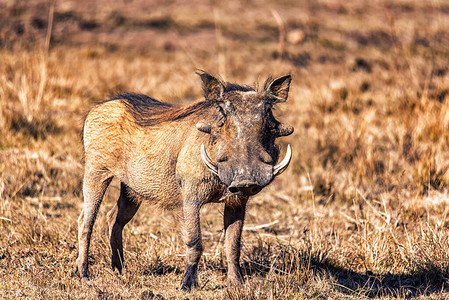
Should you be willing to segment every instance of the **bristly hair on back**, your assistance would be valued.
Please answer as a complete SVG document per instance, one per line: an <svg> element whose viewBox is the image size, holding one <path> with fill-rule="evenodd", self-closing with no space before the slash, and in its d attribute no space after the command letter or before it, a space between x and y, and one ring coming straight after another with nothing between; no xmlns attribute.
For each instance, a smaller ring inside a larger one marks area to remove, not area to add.
<svg viewBox="0 0 449 300"><path fill-rule="evenodd" d="M215 105L214 101L202 100L186 106L181 107L170 104L171 103L162 102L143 94L131 93L123 93L112 97L102 103L120 99L125 105L127 110L133 117L136 124L143 127L156 125L165 122L178 120L186 117L190 115L201 111ZM226 82L225 84L225 92L240 91L246 92L249 91L255 91L254 87Z"/></svg>
<svg viewBox="0 0 449 300"><path fill-rule="evenodd" d="M144 94L128 93L122 93L124 94L119 94L105 101L106 102L116 100L122 101L125 105L127 110L132 116L137 124L143 127L156 125L165 122L179 120L197 112L199 112L215 104L210 101L200 101L183 107L175 106L169 103L159 101Z"/></svg>
<svg viewBox="0 0 449 300"><path fill-rule="evenodd" d="M241 85L233 83L230 83L226 82L225 85L225 92L240 91L244 92L255 91L255 90L253 87L245 85Z"/></svg>

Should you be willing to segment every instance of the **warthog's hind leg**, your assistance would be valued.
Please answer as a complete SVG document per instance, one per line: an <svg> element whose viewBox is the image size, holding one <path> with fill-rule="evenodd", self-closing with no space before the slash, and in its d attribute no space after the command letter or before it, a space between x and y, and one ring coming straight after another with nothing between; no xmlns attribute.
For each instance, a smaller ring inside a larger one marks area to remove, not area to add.
<svg viewBox="0 0 449 300"><path fill-rule="evenodd" d="M113 177L102 172L98 172L97 170L90 170L86 167L83 186L84 205L78 221L78 227L79 251L76 263L77 270L83 279L87 279L89 274L88 271L88 255L92 232L99 208L106 190Z"/></svg>
<svg viewBox="0 0 449 300"><path fill-rule="evenodd" d="M114 207L108 214L109 220L110 238L110 242L112 253L111 261L112 269L117 269L121 274L124 262L123 249L122 232L124 227L133 217L137 211L140 206L140 201L131 196L129 190L125 184L121 183L120 197L119 198L116 205Z"/></svg>

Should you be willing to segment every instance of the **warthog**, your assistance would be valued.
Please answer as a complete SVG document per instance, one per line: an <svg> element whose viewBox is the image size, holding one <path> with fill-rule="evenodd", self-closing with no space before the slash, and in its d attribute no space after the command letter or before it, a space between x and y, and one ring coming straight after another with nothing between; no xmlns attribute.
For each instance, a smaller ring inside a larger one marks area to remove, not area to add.
<svg viewBox="0 0 449 300"><path fill-rule="evenodd" d="M275 138L292 134L293 127L282 124L273 117L272 108L276 103L286 101L292 76L288 75L273 80L269 79L262 90L224 82L205 72L199 72L203 86L204 100L180 108L139 94L123 94L98 104L90 110L85 120L83 135L85 158L84 182L83 186L84 206L79 219L79 254L76 264L81 277L86 280L88 276L88 254L93 226L105 192L114 176L121 182L120 195L116 205L108 214L110 218L110 243L112 251L112 268L122 272L123 259L122 229L132 219L142 202L153 203L165 208L182 207L183 219L183 237L187 248L186 253L187 268L180 287L185 291L197 286L197 268L203 249L200 226L200 209L205 203L216 202L224 203L225 244L228 268L228 283L242 282L242 276L239 263L241 235L247 199L258 192L286 169L291 159L291 149L288 145L285 158L278 164L279 148L275 143Z"/></svg>

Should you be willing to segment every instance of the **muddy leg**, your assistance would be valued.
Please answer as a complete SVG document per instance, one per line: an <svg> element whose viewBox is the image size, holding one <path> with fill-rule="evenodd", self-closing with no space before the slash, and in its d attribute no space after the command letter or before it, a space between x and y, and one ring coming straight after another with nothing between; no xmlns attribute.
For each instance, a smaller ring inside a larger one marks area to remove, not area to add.
<svg viewBox="0 0 449 300"><path fill-rule="evenodd" d="M125 184L121 183L120 197L119 198L116 205L114 207L108 214L109 219L110 237L110 242L112 253L111 263L113 271L116 267L121 274L124 261L123 251L122 232L124 227L133 217L137 211L140 206L140 202L136 199L132 199L129 193Z"/></svg>
<svg viewBox="0 0 449 300"><path fill-rule="evenodd" d="M203 251L203 247L202 242L200 224L200 207L197 205L188 203L187 205L185 202L183 209L183 220L184 240L186 244L187 248L186 255L187 269L181 283L181 289L185 291L189 291L193 288L198 286L197 272L198 266L199 261Z"/></svg>
<svg viewBox="0 0 449 300"><path fill-rule="evenodd" d="M83 209L78 220L78 224L79 254L76 262L77 270L82 278L86 280L89 276L88 269L88 254L93 226L95 222L99 208L106 190L112 179L112 177L100 172L86 170L84 177L83 188L84 204Z"/></svg>
<svg viewBox="0 0 449 300"><path fill-rule="evenodd" d="M243 200L241 204L236 204L232 205L225 204L224 217L225 239L225 243L226 253L228 268L228 285L242 282L242 277L240 265L241 235L244 221L246 204L247 200Z"/></svg>

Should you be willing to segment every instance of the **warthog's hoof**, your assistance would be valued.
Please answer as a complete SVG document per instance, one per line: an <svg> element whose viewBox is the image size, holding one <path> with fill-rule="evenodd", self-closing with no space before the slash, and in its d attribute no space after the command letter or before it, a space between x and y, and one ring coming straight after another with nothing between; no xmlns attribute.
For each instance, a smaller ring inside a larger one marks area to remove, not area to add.
<svg viewBox="0 0 449 300"><path fill-rule="evenodd" d="M196 279L190 279L192 278L185 280L182 280L181 285L181 290L184 291L188 292L194 288L198 288L198 284Z"/></svg>
<svg viewBox="0 0 449 300"><path fill-rule="evenodd" d="M243 278L241 274L240 267L238 267L238 271L236 273L232 272L228 273L227 282L227 286L230 287L240 287L243 283Z"/></svg>
<svg viewBox="0 0 449 300"><path fill-rule="evenodd" d="M77 264L74 269L73 274L78 276L79 277L85 282L87 282L89 280L90 274L87 268L86 268L81 265L81 266Z"/></svg>
<svg viewBox="0 0 449 300"><path fill-rule="evenodd" d="M88 282L89 280L89 274L82 276L78 269L78 267L75 267L74 272L73 270L73 275L80 277L81 280L85 282Z"/></svg>
<svg viewBox="0 0 449 300"><path fill-rule="evenodd" d="M120 260L118 258L116 259L113 258L111 262L111 266L113 271L117 270L120 273L118 274L122 274L122 264Z"/></svg>
<svg viewBox="0 0 449 300"><path fill-rule="evenodd" d="M197 276L197 266L191 265L190 264L187 268L187 270L181 283L181 290L184 291L189 291L193 288L197 288L198 287Z"/></svg>
<svg viewBox="0 0 449 300"><path fill-rule="evenodd" d="M242 272L240 266L237 264L235 264L233 268L228 269L227 284L228 287L242 286L244 280L243 279Z"/></svg>

